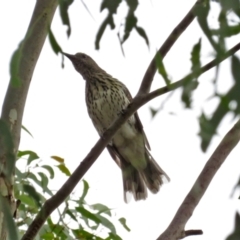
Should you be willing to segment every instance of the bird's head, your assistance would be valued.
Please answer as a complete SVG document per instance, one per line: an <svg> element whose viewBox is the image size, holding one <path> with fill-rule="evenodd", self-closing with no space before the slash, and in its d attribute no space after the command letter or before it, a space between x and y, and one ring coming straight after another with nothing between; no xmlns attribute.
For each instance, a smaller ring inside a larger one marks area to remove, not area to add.
<svg viewBox="0 0 240 240"><path fill-rule="evenodd" d="M73 55L66 53L63 52L62 54L68 58L70 59L76 70L78 72L82 75L85 80L89 80L87 79L92 76L95 73L101 71L103 71L92 58L84 53L77 53L74 55Z"/></svg>

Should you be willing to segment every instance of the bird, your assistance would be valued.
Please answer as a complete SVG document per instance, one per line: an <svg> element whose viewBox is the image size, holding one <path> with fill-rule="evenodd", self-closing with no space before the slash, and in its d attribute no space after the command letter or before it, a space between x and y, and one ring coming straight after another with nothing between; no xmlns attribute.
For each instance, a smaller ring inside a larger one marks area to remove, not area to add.
<svg viewBox="0 0 240 240"><path fill-rule="evenodd" d="M124 193L124 200L127 204L132 194L136 201L146 199L148 195L147 188L154 194L158 192L163 183L171 180L158 164L150 153L150 146L137 112L136 112L120 127L106 147L111 156L120 168L122 172L123 187ZM127 87L121 82L109 74L98 65L91 57L84 53L77 53L73 55L68 53L62 52L72 63L76 71L81 74L82 78L86 81L85 90L85 99L89 116L100 137L121 114L132 101L131 95Z"/></svg>

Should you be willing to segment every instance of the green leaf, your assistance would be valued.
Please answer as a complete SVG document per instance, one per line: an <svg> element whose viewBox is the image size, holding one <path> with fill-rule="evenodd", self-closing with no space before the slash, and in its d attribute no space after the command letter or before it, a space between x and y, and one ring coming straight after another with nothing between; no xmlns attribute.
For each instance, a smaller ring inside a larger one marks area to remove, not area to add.
<svg viewBox="0 0 240 240"><path fill-rule="evenodd" d="M100 215L98 215L99 220L100 218L100 223L107 228L115 235L117 235L115 227L108 219Z"/></svg>
<svg viewBox="0 0 240 240"><path fill-rule="evenodd" d="M80 203L83 203L86 195L87 195L89 189L89 185L87 181L83 180L83 182L82 180L84 188L81 196L79 200Z"/></svg>
<svg viewBox="0 0 240 240"><path fill-rule="evenodd" d="M221 28L212 30L212 35L220 35L224 37L231 37L240 33L240 24L236 25L230 26L227 26L227 27L223 29Z"/></svg>
<svg viewBox="0 0 240 240"><path fill-rule="evenodd" d="M214 134L215 136L216 132L216 128L213 124L206 116L203 112L199 118L199 120L200 130L199 135L201 139L201 147L204 152L206 151L209 144Z"/></svg>
<svg viewBox="0 0 240 240"><path fill-rule="evenodd" d="M40 156L36 155L38 154L30 150L25 150L27 151L18 151L18 155L17 153L18 158L20 158L27 155L29 156L27 161L27 165L28 165L33 161L40 158L38 157Z"/></svg>
<svg viewBox="0 0 240 240"><path fill-rule="evenodd" d="M20 201L21 199L21 204L24 204L32 208L36 208L37 207L36 203L33 199L33 198L28 195L24 194L22 194L18 197Z"/></svg>
<svg viewBox="0 0 240 240"><path fill-rule="evenodd" d="M152 108L152 107L148 108L150 109L150 111L152 118L156 116L155 115L159 112L158 111Z"/></svg>
<svg viewBox="0 0 240 240"><path fill-rule="evenodd" d="M76 207L76 210L84 217L93 221L98 224L100 224L100 223L107 228L115 235L116 235L116 230L114 226L108 219L104 217L99 214L94 214L89 211L82 206L78 206L80 207Z"/></svg>
<svg viewBox="0 0 240 240"><path fill-rule="evenodd" d="M201 138L201 147L204 152L206 151L209 145L212 138L217 132L217 128L223 118L229 110L228 106L229 104L229 98L226 96L222 96L224 97L220 97L221 100L218 106L214 112L211 118L207 118L203 112L199 119L200 130L199 135Z"/></svg>
<svg viewBox="0 0 240 240"><path fill-rule="evenodd" d="M47 220L47 222L50 230L54 225L54 224L50 216L49 216Z"/></svg>
<svg viewBox="0 0 240 240"><path fill-rule="evenodd" d="M22 125L22 129L25 130L33 139L33 136L30 132L26 127Z"/></svg>
<svg viewBox="0 0 240 240"><path fill-rule="evenodd" d="M200 59L201 45L201 39L199 39L198 43L195 44L192 49L191 55L191 59L192 67L191 65L192 74L191 74L187 76L183 86L183 90L182 92L181 99L185 105L186 108L191 108L192 102L192 95L193 91L197 88L198 84L198 78L201 73L201 63Z"/></svg>
<svg viewBox="0 0 240 240"><path fill-rule="evenodd" d="M26 177L33 180L36 184L42 188L42 184L41 181L39 181L35 175L33 173L29 172L30 173L27 173ZM47 193L51 196L53 196L53 195L52 191L48 188L47 187L44 189L46 193Z"/></svg>
<svg viewBox="0 0 240 240"><path fill-rule="evenodd" d="M116 1L108 0L103 0L100 8L100 11L104 11L102 10L107 9L111 15L115 14L116 13L119 6L122 1L123 0L114 0Z"/></svg>
<svg viewBox="0 0 240 240"><path fill-rule="evenodd" d="M240 216L238 212L236 212L235 217L235 224L234 228L233 233L232 233L228 236L226 240L239 240L240 232Z"/></svg>
<svg viewBox="0 0 240 240"><path fill-rule="evenodd" d="M50 157L60 163L64 163L64 158L62 158L58 156L52 156Z"/></svg>
<svg viewBox="0 0 240 240"><path fill-rule="evenodd" d="M212 36L212 34L207 22L209 11L210 13L210 5L209 1L204 1L204 3L201 3L196 6L194 10L194 12L197 17L198 22L205 35L208 39L211 44L217 53L220 53L221 51L220 47L217 44L214 40Z"/></svg>
<svg viewBox="0 0 240 240"><path fill-rule="evenodd" d="M233 55L232 58L231 65L231 69L233 77L235 81L236 82L240 83L240 61L238 57Z"/></svg>
<svg viewBox="0 0 240 240"><path fill-rule="evenodd" d="M62 52L62 50L55 37L53 33L49 27L49 31L48 33L50 44L52 48L56 55L57 53L57 56L59 52Z"/></svg>
<svg viewBox="0 0 240 240"><path fill-rule="evenodd" d="M198 86L198 82L194 80L192 75L190 75L186 77L184 82L183 89L181 97L182 102L184 103L186 108L191 108L192 100L192 93Z"/></svg>
<svg viewBox="0 0 240 240"><path fill-rule="evenodd" d="M213 137L216 133L217 129L220 124L222 120L226 115L227 113L232 112L236 114L237 116L240 112L240 100L239 96L240 82L239 78L240 60L235 57L232 58L232 62L231 69L232 67L232 72L235 82L233 86L230 89L224 96L218 95L216 96L219 97L220 101L216 109L213 113L211 117L207 118L204 114L201 115L199 119L200 130L199 135L201 139L201 147L204 152L206 151ZM233 111L229 106L229 105L232 101L236 103L236 107Z"/></svg>
<svg viewBox="0 0 240 240"><path fill-rule="evenodd" d="M59 235L62 234L64 229L64 227L58 224L54 224L51 228L52 232L54 232L57 236L61 236Z"/></svg>
<svg viewBox="0 0 240 240"><path fill-rule="evenodd" d="M136 16L135 17L135 12L137 8L138 4L138 1L136 0L128 0L126 1L129 8L128 13L126 17L124 32L123 39L122 37L121 44L122 44L128 39L133 29L135 29L140 36L144 39L148 47L149 45L149 41L146 33L145 30L137 25L138 20Z"/></svg>
<svg viewBox="0 0 240 240"><path fill-rule="evenodd" d="M96 204L90 205L90 206L93 210L97 210L98 212L98 214L103 213L108 214L106 215L111 216L111 210L106 206L102 204L98 203Z"/></svg>
<svg viewBox="0 0 240 240"><path fill-rule="evenodd" d="M44 224L40 229L38 234L38 238L36 238L36 240L40 240L44 239L42 236L44 236L45 233L52 233L52 236L54 236L54 235L50 229L48 222L48 221L47 219L47 223ZM45 238L47 240L51 240L47 237L50 235L45 235ZM52 240L55 240L53 237Z"/></svg>
<svg viewBox="0 0 240 240"><path fill-rule="evenodd" d="M44 191L44 193L46 188L47 190L48 183L48 179L46 175L42 172L38 172L39 177L40 175L41 180L41 184L42 188Z"/></svg>
<svg viewBox="0 0 240 240"><path fill-rule="evenodd" d="M134 12L136 10L139 3L138 4L138 0L126 0L127 5L128 5L130 10Z"/></svg>
<svg viewBox="0 0 240 240"><path fill-rule="evenodd" d="M98 240L104 240L104 239L97 236L82 229L72 229L72 232L76 238L76 239L87 240L93 240L91 239Z"/></svg>
<svg viewBox="0 0 240 240"><path fill-rule="evenodd" d="M77 211L78 212L83 216L88 219L93 221L98 224L102 223L101 222L101 220L100 220L98 215L96 214L94 214L89 211L82 206L77 207L75 208Z"/></svg>
<svg viewBox="0 0 240 240"><path fill-rule="evenodd" d="M56 168L60 168L58 169L67 176L70 176L71 174L69 170L66 166L65 164L60 164L56 166L58 167Z"/></svg>
<svg viewBox="0 0 240 240"><path fill-rule="evenodd" d="M8 239L12 239L17 240L19 239L19 234L15 223L13 219L11 211L9 207L9 205L5 198L2 197L2 195L0 195L0 207L4 217L4 221L7 227L8 237Z"/></svg>
<svg viewBox="0 0 240 240"><path fill-rule="evenodd" d="M48 165L42 165L41 168L45 169L49 172L51 180L52 179L54 178L54 171L52 167Z"/></svg>
<svg viewBox="0 0 240 240"><path fill-rule="evenodd" d="M75 216L70 209L68 209L66 210L66 214L68 214L74 221L78 222L78 220Z"/></svg>
<svg viewBox="0 0 240 240"><path fill-rule="evenodd" d="M162 60L162 57L159 52L157 52L155 58L156 63L158 70L159 73L163 78L167 86L169 86L171 82L169 78L166 70Z"/></svg>
<svg viewBox="0 0 240 240"><path fill-rule="evenodd" d="M192 49L191 56L191 61L192 65L191 69L193 73L193 75L197 78L200 74L201 63L200 59L201 45L201 39L199 39L198 43L195 44Z"/></svg>
<svg viewBox="0 0 240 240"><path fill-rule="evenodd" d="M235 185L232 191L231 196L232 198L234 194L234 193L238 191L236 190L240 190L240 176L239 179L237 183ZM239 198L240 200L240 197Z"/></svg>
<svg viewBox="0 0 240 240"><path fill-rule="evenodd" d="M111 29L114 29L115 27L114 21L112 15L109 14L100 26L100 27L97 33L95 43L95 48L98 50L100 47L100 41L107 26L108 25L110 25Z"/></svg>
<svg viewBox="0 0 240 240"><path fill-rule="evenodd" d="M123 43L127 40L130 35L131 31L137 26L137 19L133 12L130 9L126 18L125 28L124 31L124 35L122 40L121 43Z"/></svg>
<svg viewBox="0 0 240 240"><path fill-rule="evenodd" d="M240 18L239 10L240 12L240 5L239 0L221 0L220 3L222 8L225 12L233 10Z"/></svg>
<svg viewBox="0 0 240 240"><path fill-rule="evenodd" d="M62 21L63 24L67 26L67 36L69 37L71 33L71 27L69 18L68 11L69 6L73 3L73 0L59 0L59 6L60 14Z"/></svg>
<svg viewBox="0 0 240 240"><path fill-rule="evenodd" d="M21 172L16 166L15 171L15 173L18 179L21 180L25 178L26 174Z"/></svg>
<svg viewBox="0 0 240 240"><path fill-rule="evenodd" d="M20 67L20 63L22 56L22 43L21 41L17 49L13 54L10 63L10 67L11 85L14 87L20 87L22 83L21 84L21 80L19 76Z"/></svg>
<svg viewBox="0 0 240 240"><path fill-rule="evenodd" d="M148 47L149 45L149 41L146 33L144 29L138 26L135 27L135 28L137 32L145 41L147 45Z"/></svg>
<svg viewBox="0 0 240 240"><path fill-rule="evenodd" d="M107 26L109 25L111 29L113 29L115 28L114 19L113 21L113 16L117 11L117 9L122 1L123 0L113 0L115 1L109 0L103 0L100 9L100 11L103 11L105 8L109 12L107 16L100 26L100 27L97 33L95 43L95 48L98 49L100 48L100 41Z"/></svg>
<svg viewBox="0 0 240 240"><path fill-rule="evenodd" d="M45 232L45 233L41 235L41 239L44 240L51 240L55 239L55 235L51 232Z"/></svg>
<svg viewBox="0 0 240 240"><path fill-rule="evenodd" d="M129 232L132 230L127 226L126 221L126 219L124 218L120 218L118 219L119 221L125 229Z"/></svg>
<svg viewBox="0 0 240 240"><path fill-rule="evenodd" d="M113 234L114 233L109 233L109 237L104 240L122 240L122 238L117 235Z"/></svg>
<svg viewBox="0 0 240 240"><path fill-rule="evenodd" d="M26 184L23 184L23 188L26 193L34 199L38 207L42 206L41 205L41 199L39 194L35 189L35 188L30 185Z"/></svg>

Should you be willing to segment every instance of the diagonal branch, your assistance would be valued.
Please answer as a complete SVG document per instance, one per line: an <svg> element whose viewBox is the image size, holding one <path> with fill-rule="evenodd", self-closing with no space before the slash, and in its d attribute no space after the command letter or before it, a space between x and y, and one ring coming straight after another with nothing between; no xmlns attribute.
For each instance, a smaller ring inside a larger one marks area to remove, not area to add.
<svg viewBox="0 0 240 240"><path fill-rule="evenodd" d="M233 127L225 136L216 149L206 164L190 191L179 208L175 216L172 221L168 227L156 240L166 240L179 239L183 238L187 236L185 233L184 229L187 222L190 218L192 216L193 212L207 189L214 176L223 163L230 153L238 143L240 139L240 120L233 126Z"/></svg>
<svg viewBox="0 0 240 240"><path fill-rule="evenodd" d="M145 102L147 102L159 96L174 90L180 87L184 86L185 82L192 76L195 76L195 72L191 73L182 79L175 82L166 86L155 90L148 94L144 96L145 100ZM238 51L240 50L240 42L237 44L229 50L223 55L222 54L221 58L216 58L205 65L199 69L200 76L202 74L206 72L212 68L217 66L220 63L229 57L233 55Z"/></svg>
<svg viewBox="0 0 240 240"><path fill-rule="evenodd" d="M162 94L166 93L165 89L162 93L160 90L160 94L156 94L152 98L152 93L142 96L137 95L122 114L111 126L111 127L104 132L103 137L98 140L98 141L88 154L69 178L57 192L54 196L47 200L38 214L22 238L22 240L32 240L35 236L48 217L65 199L73 190L78 183L89 169L99 156L105 147L112 138L115 133L126 120L142 106L154 98ZM204 70L208 66L215 67L219 61L213 60L202 68ZM227 52L233 54L238 50L234 46L234 51L230 50ZM202 73L206 71L201 71ZM179 87L183 85L180 84Z"/></svg>
<svg viewBox="0 0 240 240"><path fill-rule="evenodd" d="M199 0L193 5L191 9L181 21L173 30L160 48L153 58L148 67L143 78L140 88L138 92L138 95L149 93L152 82L157 69L155 58L157 54L160 54L161 58L163 59L177 40L180 36L186 29L191 23L194 19L195 17L194 13L194 9L203 1Z"/></svg>

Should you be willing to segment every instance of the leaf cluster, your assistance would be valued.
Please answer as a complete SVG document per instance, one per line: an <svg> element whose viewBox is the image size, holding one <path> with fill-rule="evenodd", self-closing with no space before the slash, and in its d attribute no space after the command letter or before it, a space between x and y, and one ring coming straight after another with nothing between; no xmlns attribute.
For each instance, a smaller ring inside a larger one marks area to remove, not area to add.
<svg viewBox="0 0 240 240"><path fill-rule="evenodd" d="M103 204L99 203L89 205L86 201L86 199L89 189L88 181L82 180L83 190L80 196L76 196L74 193L67 198L61 206L57 209L56 213L49 217L44 225L37 235L36 239L50 240L51 239L57 240L76 239L93 239L100 240L107 239L120 240L121 238L117 233L116 228L113 223L114 221L112 211L113 210ZM53 166L48 164L44 164L42 159L38 155L38 154L30 150L18 151L17 162L14 190L16 199L20 202L18 209L16 223L21 235L23 235L47 198L54 195L54 190L51 189L50 184L57 177L56 169L60 170L61 173L67 176L72 175L65 164L64 159L58 156L54 156L50 157L58 164ZM123 226L127 231L131 230L127 227L125 218L119 218L118 223ZM25 162L25 167L23 167Z"/></svg>

